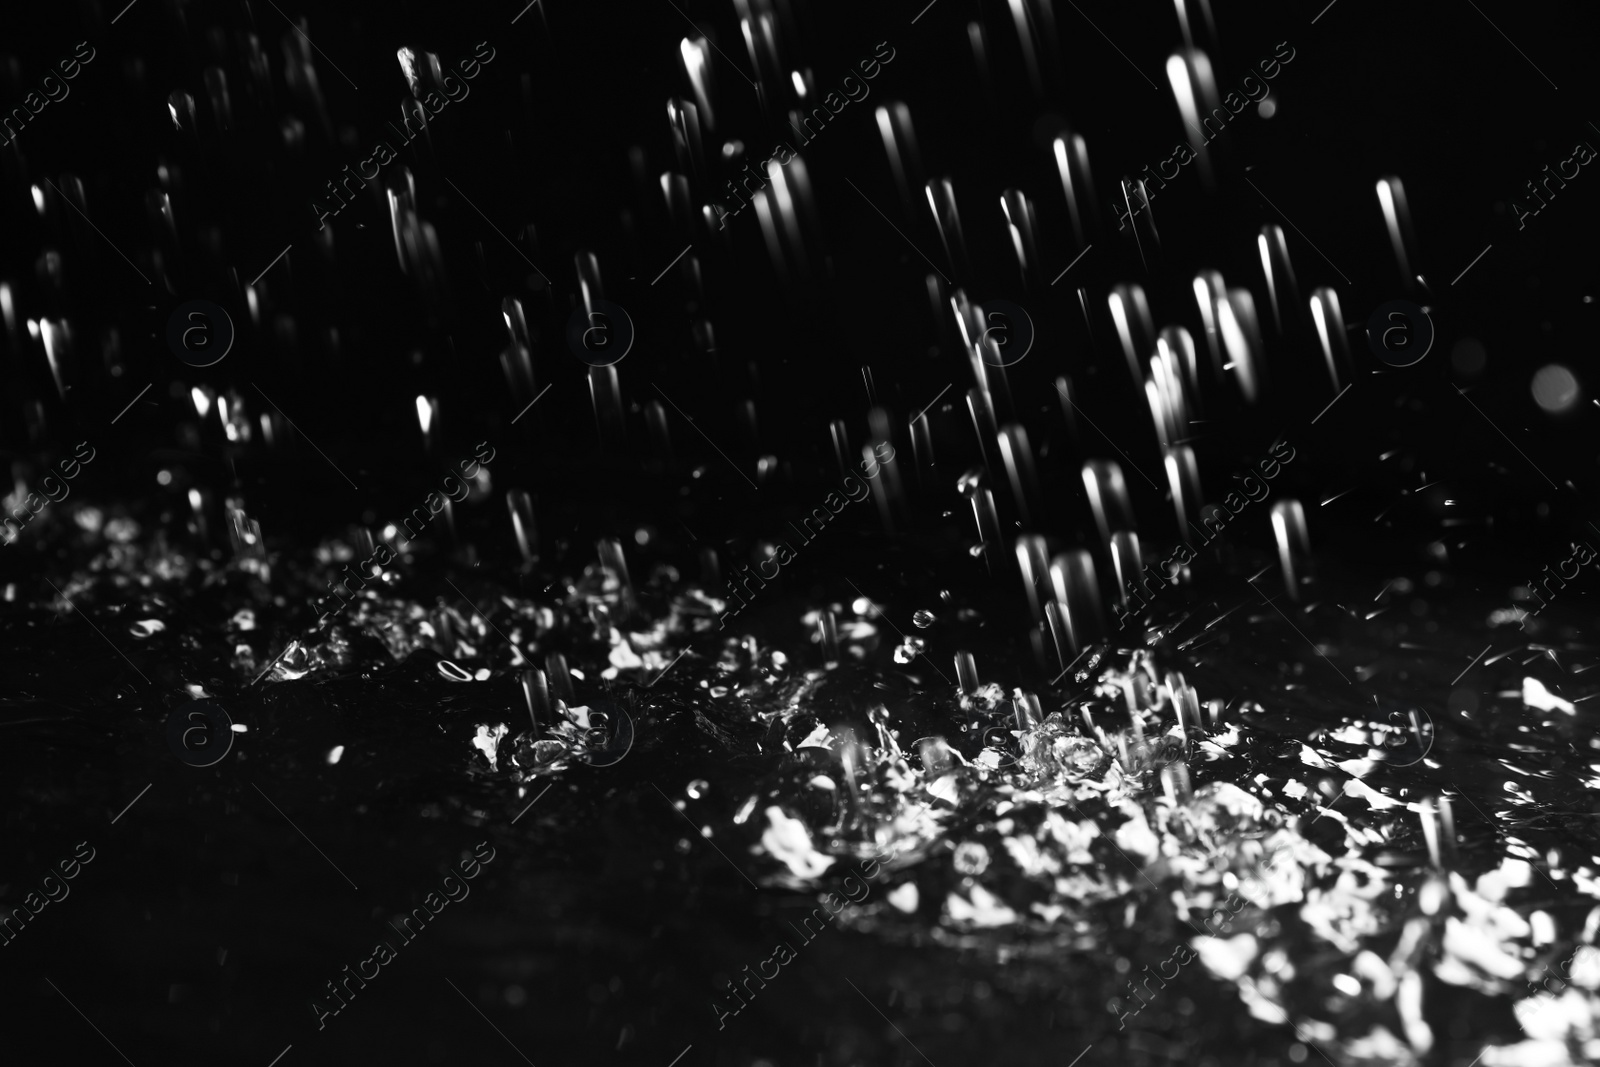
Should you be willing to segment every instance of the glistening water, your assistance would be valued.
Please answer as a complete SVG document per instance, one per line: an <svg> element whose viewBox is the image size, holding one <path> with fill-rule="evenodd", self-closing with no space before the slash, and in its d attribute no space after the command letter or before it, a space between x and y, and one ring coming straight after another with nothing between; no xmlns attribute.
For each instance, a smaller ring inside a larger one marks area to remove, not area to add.
<svg viewBox="0 0 1600 1067"><path fill-rule="evenodd" d="M639 526L632 545L563 544L523 571L418 557L405 582L374 583L321 633L284 593L312 585L358 547L325 540L310 559L246 549L224 560L173 549L159 526L69 503L52 531L71 573L54 599L7 599L7 641L22 653L6 715L8 777L28 804L17 818L64 855L83 836L99 851L64 901L50 904L6 950L24 960L76 945L93 968L49 967L90 988L133 973L168 1002L106 1001L96 1022L178 1051L232 1041L321 1045L319 1053L449 1062L461 1047L496 1043L445 977L537 1062L658 1062L693 1044L727 1063L937 1062L1199 1062L1451 1063L1581 1063L1593 1059L1595 882L1590 801L1598 762L1580 701L1597 654L1554 605L1525 632L1459 577L1325 566L1297 605L1270 571L1202 557L1145 636L1089 644L1053 682L1028 662L1016 595L971 567L940 572L935 551L854 529L813 545L803 573L718 630L723 598L687 565L694 546ZM439 881L435 871L485 840L496 852L462 902L317 1026L307 1001L338 1007L326 990ZM217 699L237 726L228 759L206 770L174 761L158 710L138 705L130 667L170 692ZM104 822L149 782L153 787L115 826ZM297 645L262 677L270 657L299 626ZM869 544L888 562L858 565Z"/></svg>

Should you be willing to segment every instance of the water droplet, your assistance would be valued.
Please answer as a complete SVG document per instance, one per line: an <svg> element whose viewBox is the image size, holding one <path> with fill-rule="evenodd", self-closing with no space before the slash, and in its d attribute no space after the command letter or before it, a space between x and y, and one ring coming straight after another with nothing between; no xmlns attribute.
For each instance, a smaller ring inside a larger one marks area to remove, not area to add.
<svg viewBox="0 0 1600 1067"><path fill-rule="evenodd" d="M895 650L894 657L895 662L902 664L907 664L924 651L926 643L923 639L907 636Z"/></svg>
<svg viewBox="0 0 1600 1067"><path fill-rule="evenodd" d="M1540 408L1551 413L1559 413L1567 411L1577 403L1581 392L1577 379L1566 367L1552 363L1543 367L1532 377L1531 390L1533 398Z"/></svg>
<svg viewBox="0 0 1600 1067"><path fill-rule="evenodd" d="M915 626L920 629L925 629L931 626L937 620L932 612L923 609L919 609L912 615L912 621Z"/></svg>
<svg viewBox="0 0 1600 1067"><path fill-rule="evenodd" d="M953 862L957 871L966 875L981 875L988 867L990 860L988 851L981 843L968 841L959 845L955 851Z"/></svg>

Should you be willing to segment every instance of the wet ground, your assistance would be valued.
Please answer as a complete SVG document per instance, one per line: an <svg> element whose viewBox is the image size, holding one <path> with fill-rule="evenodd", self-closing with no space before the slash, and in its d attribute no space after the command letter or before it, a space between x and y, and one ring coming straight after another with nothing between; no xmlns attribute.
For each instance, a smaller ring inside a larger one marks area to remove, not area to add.
<svg viewBox="0 0 1600 1067"><path fill-rule="evenodd" d="M693 546L636 543L625 552L631 589L575 543L534 593L527 578L423 559L398 590L363 595L323 639L259 675L305 613L273 604L257 564L185 564L144 532L114 545L80 528L64 600L9 597L5 767L16 868L44 877L85 840L94 858L6 947L9 1000L41 1039L86 1057L108 1051L50 989L51 983L134 1063L293 1058L297 1061L652 1063L782 1064L1167 1062L1584 1063L1594 976L1573 955L1596 931L1589 669L1600 659L1575 598L1517 627L1501 586L1464 575L1323 566L1294 603L1272 557L1244 545L1193 565L1193 583L1150 612L1149 646L1093 644L1052 684L1026 645L1026 602L970 564L929 582L938 552L849 528L720 632L713 596L670 566ZM209 732L169 744L163 714L189 697L214 698L236 726L226 758L201 768L176 756L216 742ZM569 694L552 680L536 748L520 671L559 649L572 670ZM1516 1051L1519 1015L1537 1009L1558 1044ZM440 914L410 940L394 927L429 895ZM837 652L817 640L816 612L833 610ZM275 588L299 585L296 561L274 559ZM482 843L473 880L442 881ZM970 651L977 684L963 695L956 659ZM372 962L381 939L397 958Z"/></svg>

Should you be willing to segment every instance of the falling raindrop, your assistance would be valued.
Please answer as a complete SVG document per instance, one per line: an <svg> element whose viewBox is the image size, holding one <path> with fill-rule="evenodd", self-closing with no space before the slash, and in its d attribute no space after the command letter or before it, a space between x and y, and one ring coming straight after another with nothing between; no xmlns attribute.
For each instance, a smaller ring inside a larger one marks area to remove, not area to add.
<svg viewBox="0 0 1600 1067"><path fill-rule="evenodd" d="M1578 381L1571 371L1559 364L1552 363L1540 368L1533 376L1530 388L1531 395L1540 408L1552 414L1560 414L1570 410L1580 401L1581 393Z"/></svg>
<svg viewBox="0 0 1600 1067"><path fill-rule="evenodd" d="M1270 513L1285 585L1292 599L1299 601L1302 576L1309 564L1310 544L1304 509L1298 500L1289 499L1275 502Z"/></svg>

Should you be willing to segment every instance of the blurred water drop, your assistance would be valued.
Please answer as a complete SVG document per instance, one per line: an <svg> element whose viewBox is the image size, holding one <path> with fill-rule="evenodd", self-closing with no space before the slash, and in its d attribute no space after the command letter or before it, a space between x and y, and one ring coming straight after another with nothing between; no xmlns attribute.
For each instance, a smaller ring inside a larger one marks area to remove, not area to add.
<svg viewBox="0 0 1600 1067"><path fill-rule="evenodd" d="M598 542L597 547L600 562L605 571L618 585L620 601L625 615L632 615L636 609L635 593L630 577L622 544L620 540L613 538L606 538Z"/></svg>
<svg viewBox="0 0 1600 1067"><path fill-rule="evenodd" d="M1437 869L1442 868L1442 861L1440 839L1440 830L1437 819L1434 799L1425 797L1418 802L1418 814L1432 866Z"/></svg>
<svg viewBox="0 0 1600 1067"><path fill-rule="evenodd" d="M1285 336L1293 327L1295 314L1299 305L1299 291L1282 228L1274 223L1262 227L1257 239L1258 247L1276 331L1279 336Z"/></svg>
<svg viewBox="0 0 1600 1067"><path fill-rule="evenodd" d="M926 487L936 479L938 473L933 448L931 428L927 412L918 415L910 425L914 457L916 461L920 487Z"/></svg>
<svg viewBox="0 0 1600 1067"><path fill-rule="evenodd" d="M236 557L243 560L265 561L265 547L259 522L252 520L240 507L228 507L227 514L229 535Z"/></svg>
<svg viewBox="0 0 1600 1067"><path fill-rule="evenodd" d="M537 527L535 521L531 496L523 489L509 489L506 494L506 501L511 517L518 548L525 567L530 566L536 561L539 547Z"/></svg>
<svg viewBox="0 0 1600 1067"><path fill-rule="evenodd" d="M1053 597L1045 605L1044 611L1047 628L1056 652L1058 667L1064 671L1068 666L1074 652L1073 640L1065 609Z"/></svg>
<svg viewBox="0 0 1600 1067"><path fill-rule="evenodd" d="M1128 587L1137 585L1137 580L1144 566L1137 534L1126 531L1117 531L1112 536L1110 546L1116 584L1121 602L1126 606L1129 596Z"/></svg>
<svg viewBox="0 0 1600 1067"><path fill-rule="evenodd" d="M998 437L996 418L990 396L981 385L968 390L967 395L968 413L978 440L985 468L993 475L1000 468L994 457L994 443ZM983 373L981 369L976 372L980 377Z"/></svg>
<svg viewBox="0 0 1600 1067"><path fill-rule="evenodd" d="M1117 207L1119 219L1131 220L1130 233L1146 273L1161 265L1160 245L1150 193L1146 183L1142 178L1125 176L1119 181L1120 203Z"/></svg>
<svg viewBox="0 0 1600 1067"><path fill-rule="evenodd" d="M1197 460L1191 447L1184 445L1168 451L1164 458L1164 465L1167 475L1180 537L1187 540L1191 514L1199 505L1201 500L1201 488Z"/></svg>
<svg viewBox="0 0 1600 1067"><path fill-rule="evenodd" d="M1215 271L1202 271L1194 277L1192 287L1202 324L1207 349L1211 356L1216 378L1219 382L1225 377L1224 365L1225 353L1219 327L1218 306L1225 296L1226 288L1222 275Z"/></svg>
<svg viewBox="0 0 1600 1067"><path fill-rule="evenodd" d="M1549 413L1558 414L1571 410L1580 400L1581 392L1578 381L1571 371L1559 364L1552 363L1540 368L1533 376L1530 387L1531 395L1540 408Z"/></svg>
<svg viewBox="0 0 1600 1067"><path fill-rule="evenodd" d="M840 657L839 652L838 634L836 618L831 610L826 610L820 613L818 620L818 640L821 646L824 662L830 665L837 663Z"/></svg>
<svg viewBox="0 0 1600 1067"><path fill-rule="evenodd" d="M473 675L451 660L440 660L437 665L438 673L447 681L462 683L473 681Z"/></svg>
<svg viewBox="0 0 1600 1067"><path fill-rule="evenodd" d="M1437 799L1440 834L1441 858L1448 864L1453 865L1457 858L1457 847L1458 843L1453 816L1453 810L1449 797L1442 795Z"/></svg>
<svg viewBox="0 0 1600 1067"><path fill-rule="evenodd" d="M1291 598L1297 602L1300 600L1300 577L1309 565L1310 544L1304 509L1298 500L1289 499L1275 502L1271 511L1271 520L1286 588Z"/></svg>
<svg viewBox="0 0 1600 1067"><path fill-rule="evenodd" d="M1385 176L1376 182L1376 191L1401 279L1408 290L1415 290L1416 266L1416 239L1411 214L1402 180L1396 176Z"/></svg>
<svg viewBox="0 0 1600 1067"><path fill-rule="evenodd" d="M1116 285L1108 296L1108 303L1115 328L1133 381L1136 386L1142 385L1143 377L1141 369L1146 354L1154 346L1155 330L1149 306L1143 288L1137 285Z"/></svg>
<svg viewBox="0 0 1600 1067"><path fill-rule="evenodd" d="M1020 732L1035 728L1044 718L1041 702L1036 694L1018 689L1015 693L1014 712L1016 729Z"/></svg>
<svg viewBox="0 0 1600 1067"><path fill-rule="evenodd" d="M1262 344L1253 296L1248 290L1241 288L1229 289L1224 298L1217 302L1218 331L1229 360L1228 367L1233 370L1241 392L1247 402L1254 405L1259 396Z"/></svg>
<svg viewBox="0 0 1600 1067"><path fill-rule="evenodd" d="M1337 293L1333 289L1324 287L1314 290L1310 298L1310 309L1314 326L1334 390L1342 390L1341 370L1351 367L1346 326Z"/></svg>
<svg viewBox="0 0 1600 1067"><path fill-rule="evenodd" d="M909 664L926 649L926 640L912 636L905 636L894 652L893 657L896 663Z"/></svg>
<svg viewBox="0 0 1600 1067"><path fill-rule="evenodd" d="M1042 536L1025 536L1017 538L1015 548L1019 566L1033 619L1038 622L1043 619L1040 590L1048 581L1048 559L1046 543Z"/></svg>
<svg viewBox="0 0 1600 1067"><path fill-rule="evenodd" d="M1186 409L1191 404L1197 404L1200 394L1200 383L1197 352L1192 336L1186 328L1179 326L1170 326L1163 328L1156 340L1156 355L1164 361L1181 383L1181 395L1184 399Z"/></svg>
<svg viewBox="0 0 1600 1067"><path fill-rule="evenodd" d="M1057 555L1052 561L1050 568L1052 591L1059 606L1074 655L1080 653L1104 630L1098 582L1092 557L1086 550L1073 550Z"/></svg>
<svg viewBox="0 0 1600 1067"><path fill-rule="evenodd" d="M967 254L952 182L947 178L940 178L928 182L924 188L934 222L953 272L962 277L968 276L971 272L967 265Z"/></svg>
<svg viewBox="0 0 1600 1067"><path fill-rule="evenodd" d="M1192 793L1189 775L1185 763L1179 762L1163 767L1161 774L1164 793L1169 802L1176 803L1187 800Z"/></svg>
<svg viewBox="0 0 1600 1067"><path fill-rule="evenodd" d="M1163 453L1188 436L1189 413L1184 383L1172 349L1158 345L1156 354L1149 360L1150 374L1144 384L1144 391L1160 447Z"/></svg>
<svg viewBox="0 0 1600 1067"><path fill-rule="evenodd" d="M519 683L530 722L530 734L534 737L538 736L541 722L552 722L550 696L544 671L536 668L523 670L519 674Z"/></svg>
<svg viewBox="0 0 1600 1067"><path fill-rule="evenodd" d="M959 687L963 695L971 696L979 690L979 681L974 657L970 651L960 650L955 653L954 660Z"/></svg>
<svg viewBox="0 0 1600 1067"><path fill-rule="evenodd" d="M1186 49L1193 49L1200 46L1212 47L1216 42L1216 28L1209 0L1175 0L1177 15ZM1197 31L1190 11L1191 5L1198 9L1202 20L1201 27L1205 33L1203 39Z"/></svg>
<svg viewBox="0 0 1600 1067"><path fill-rule="evenodd" d="M833 446L840 474L844 476L850 475L852 465L850 457L852 452L847 425L843 420L836 419L831 421L829 425L830 439Z"/></svg>
<svg viewBox="0 0 1600 1067"><path fill-rule="evenodd" d="M980 543L979 551L998 549L1001 541L1001 531L992 492L988 488L975 485L968 491L967 495L973 509Z"/></svg>
<svg viewBox="0 0 1600 1067"><path fill-rule="evenodd" d="M672 129L674 145L680 169L693 174L698 181L706 174L707 167L704 161L703 140L700 118L700 109L694 104L675 98L667 101L668 125Z"/></svg>
<svg viewBox="0 0 1600 1067"><path fill-rule="evenodd" d="M622 399L618 369L615 365L589 367L587 376L597 429L601 438L611 448L620 449L626 445L626 417Z"/></svg>
<svg viewBox="0 0 1600 1067"><path fill-rule="evenodd" d="M1073 781L1080 780L1093 774L1106 764L1106 752L1093 741L1070 731L1059 715L1051 715L1035 729L1026 734L1022 740L1023 755L1022 766L1032 773Z"/></svg>
<svg viewBox="0 0 1600 1067"><path fill-rule="evenodd" d="M699 552L699 560L701 568L701 585L708 589L716 589L722 587L722 581L720 563L716 550L709 546L703 546Z"/></svg>
<svg viewBox="0 0 1600 1067"><path fill-rule="evenodd" d="M1210 61L1206 53L1198 49L1187 49L1169 57L1166 63L1166 73L1185 128L1184 132L1196 160L1204 188L1209 192L1215 185L1212 161L1204 126L1221 107Z"/></svg>
<svg viewBox="0 0 1600 1067"><path fill-rule="evenodd" d="M571 704L575 702L575 692L573 686L571 673L564 655L559 652L551 652L547 654L545 672L548 692L552 698Z"/></svg>
<svg viewBox="0 0 1600 1067"><path fill-rule="evenodd" d="M429 454L433 454L435 437L434 430L438 422L439 404L438 399L419 395L415 399L416 411L419 425L424 439L425 449Z"/></svg>
<svg viewBox="0 0 1600 1067"><path fill-rule="evenodd" d="M1072 224L1075 246L1081 250L1086 246L1084 220L1095 217L1097 210L1085 139L1078 134L1068 134L1053 140L1052 148Z"/></svg>
<svg viewBox="0 0 1600 1067"><path fill-rule="evenodd" d="M709 129L716 127L711 102L713 68L709 43L705 37L682 38L679 45L679 56L696 97L700 110L704 115L705 126Z"/></svg>
<svg viewBox="0 0 1600 1067"><path fill-rule="evenodd" d="M1038 495L1037 481L1032 452L1026 431L1020 424L1010 424L1001 430L997 438L1000 453L1005 466L1017 508L1025 527L1034 526L1032 502Z"/></svg>
<svg viewBox="0 0 1600 1067"><path fill-rule="evenodd" d="M920 156L909 110L905 104L898 101L892 101L875 109L874 116L899 197L907 218L914 219L917 215L917 202L912 190L922 185Z"/></svg>
<svg viewBox="0 0 1600 1067"><path fill-rule="evenodd" d="M954 757L950 747L943 737L934 736L920 739L917 743L918 756L922 764L925 776L930 780L935 779L951 770L954 764Z"/></svg>
<svg viewBox="0 0 1600 1067"><path fill-rule="evenodd" d="M1082 477L1102 543L1109 545L1113 529L1135 529L1136 525L1126 484L1120 467L1115 461L1091 460L1083 464Z"/></svg>
<svg viewBox="0 0 1600 1067"><path fill-rule="evenodd" d="M198 539L203 544L208 544L210 537L207 516L210 509L211 497L207 491L197 487L189 489L187 495L194 521L194 529Z"/></svg>
<svg viewBox="0 0 1600 1067"><path fill-rule="evenodd" d="M1036 214L1032 204L1019 189L1006 189L1001 198L1001 206L1024 288L1032 285L1039 269L1038 228Z"/></svg>

